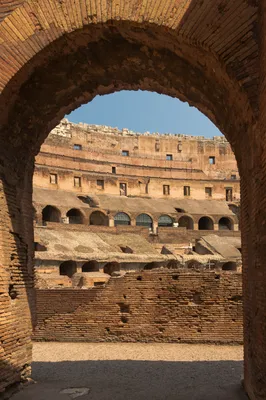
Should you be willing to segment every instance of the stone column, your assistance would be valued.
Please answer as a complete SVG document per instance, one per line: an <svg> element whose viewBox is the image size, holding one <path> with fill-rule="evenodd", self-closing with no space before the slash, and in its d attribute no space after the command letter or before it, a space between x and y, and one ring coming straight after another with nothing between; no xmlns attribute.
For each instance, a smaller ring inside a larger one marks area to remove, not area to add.
<svg viewBox="0 0 266 400"><path fill-rule="evenodd" d="M115 226L114 222L114 218L110 216L109 219L109 227L114 227Z"/></svg>
<svg viewBox="0 0 266 400"><path fill-rule="evenodd" d="M0 362L0 392L7 390L16 382L25 380L31 373L31 336L32 326L35 322L35 302L33 286L34 275L33 270L33 216L34 210L32 204L32 177L34 165L33 158L23 167L19 166L14 153L8 161L0 153L0 275Z"/></svg>

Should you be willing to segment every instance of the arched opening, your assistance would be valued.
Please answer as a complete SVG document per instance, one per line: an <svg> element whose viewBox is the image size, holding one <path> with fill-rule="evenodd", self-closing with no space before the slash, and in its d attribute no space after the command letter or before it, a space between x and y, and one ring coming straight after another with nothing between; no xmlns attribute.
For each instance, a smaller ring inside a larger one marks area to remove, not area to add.
<svg viewBox="0 0 266 400"><path fill-rule="evenodd" d="M117 262L111 262L107 263L104 267L104 273L111 275L115 272L119 272L120 270L120 264Z"/></svg>
<svg viewBox="0 0 266 400"><path fill-rule="evenodd" d="M42 218L44 222L61 222L61 212L56 207L49 205L47 205L42 211Z"/></svg>
<svg viewBox="0 0 266 400"><path fill-rule="evenodd" d="M212 219L210 217L204 216L199 219L198 225L198 229L201 230L212 230L214 229L214 225Z"/></svg>
<svg viewBox="0 0 266 400"><path fill-rule="evenodd" d="M166 215L161 215L159 218L158 222L158 226L161 227L172 227L173 225L173 220L170 216Z"/></svg>
<svg viewBox="0 0 266 400"><path fill-rule="evenodd" d="M70 279L77 271L77 266L75 261L73 261L69 260L71 261L66 261L60 264L59 271L60 275L65 275L69 277Z"/></svg>
<svg viewBox="0 0 266 400"><path fill-rule="evenodd" d="M237 264L234 262L226 262L224 265L223 263L222 270L227 271L236 271L237 269Z"/></svg>
<svg viewBox="0 0 266 400"><path fill-rule="evenodd" d="M228 218L226 217L222 217L219 221L219 230L233 230L233 225L232 221Z"/></svg>
<svg viewBox="0 0 266 400"><path fill-rule="evenodd" d="M99 271L99 265L97 261L94 260L87 262L84 264L83 264L82 268L82 272L95 272Z"/></svg>
<svg viewBox="0 0 266 400"><path fill-rule="evenodd" d="M3 141L7 138L7 149L13 143L18 168L23 167L23 160L31 160L26 156L36 154L39 144L65 113L95 96L124 88L146 88L179 97L197 105L218 125L224 130L239 153L239 162L243 161L240 155L248 143L252 143L253 133L259 107L257 96L253 89L258 87L258 75L256 49L261 33L254 35L257 25L257 2L240 2L237 9L237 15L244 15L242 21L244 42L239 41L239 51L235 51L235 42L231 39L237 37L238 24L231 23L228 30L223 25L230 15L233 22L234 14L229 1L226 7L216 7L220 15L210 12L211 2L195 11L192 0L187 7L177 5L167 7L164 12L161 7L155 7L151 1L142 14L140 6L135 14L131 8L119 3L107 15L96 3L87 8L83 5L75 15L75 4L70 16L65 11L65 7L57 7L58 2L50 0L51 10L49 24L44 23L42 5L39 1L34 10L20 1L21 7L13 19L14 29L3 31L1 37L7 37L3 56L0 62L4 72L1 78L2 101L0 126L4 126ZM245 342L256 352L252 336L257 329L251 311L246 320L252 325ZM252 254L255 248L260 249L259 228L253 228L254 242L248 247L248 260L253 260ZM27 29L27 38L17 36L20 27L29 14L29 21L36 20L34 29ZM250 378L251 392L256 383L255 375L260 363L259 357L252 357L253 361L248 364L248 371L256 371ZM252 295L256 281L262 286L256 274L253 281L247 280L247 294ZM221 35L212 30L217 17L217 26L221 26ZM243 65L239 68L239 54L245 54ZM259 249L255 262L264 263ZM248 170L248 161L243 166L242 171ZM60 29L50 30L53 26L57 27L60 20ZM250 310L256 309L256 300ZM255 210L251 209L250 215L254 215ZM255 74L252 67L251 62L255 65ZM250 353L246 347L246 358ZM83 23L93 25L83 27ZM9 34L15 36L8 40ZM263 303L258 301L259 309ZM247 198L245 207L250 203ZM253 27L246 31L246 26ZM105 24L106 18L111 20ZM10 60L14 60L10 68Z"/></svg>
<svg viewBox="0 0 266 400"><path fill-rule="evenodd" d="M147 214L143 214L145 213L138 215L136 219L136 224L137 226L141 226L145 227L150 228L152 229L153 225L153 221L151 217Z"/></svg>
<svg viewBox="0 0 266 400"><path fill-rule="evenodd" d="M114 218L114 224L115 226L122 225L131 225L131 220L128 214L127 214L123 212L120 212L116 214Z"/></svg>
<svg viewBox="0 0 266 400"><path fill-rule="evenodd" d="M144 270L149 270L154 269L160 267L161 264L156 262L151 262L149 263L144 266Z"/></svg>
<svg viewBox="0 0 266 400"><path fill-rule="evenodd" d="M195 229L194 228L194 222L192 218L188 216L181 216L183 217L179 218L178 222L178 226L184 228L191 230Z"/></svg>
<svg viewBox="0 0 266 400"><path fill-rule="evenodd" d="M91 213L90 218L90 225L107 226L109 226L109 221L108 216L103 213L104 212L99 211L95 211Z"/></svg>
<svg viewBox="0 0 266 400"><path fill-rule="evenodd" d="M68 211L66 215L68 217L69 223L70 224L83 224L84 220L84 217L82 213L79 209L73 208Z"/></svg>
<svg viewBox="0 0 266 400"><path fill-rule="evenodd" d="M199 261L195 260L189 260L186 264L187 268L190 269L198 269L202 268L202 265Z"/></svg>

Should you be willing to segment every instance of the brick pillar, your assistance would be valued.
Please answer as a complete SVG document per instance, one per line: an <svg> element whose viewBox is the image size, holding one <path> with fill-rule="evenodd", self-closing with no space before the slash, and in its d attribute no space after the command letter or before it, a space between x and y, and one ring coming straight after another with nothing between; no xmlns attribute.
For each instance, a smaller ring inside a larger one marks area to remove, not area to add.
<svg viewBox="0 0 266 400"><path fill-rule="evenodd" d="M109 217L109 227L114 227L115 226L114 219L113 217Z"/></svg>
<svg viewBox="0 0 266 400"><path fill-rule="evenodd" d="M0 156L0 279L0 393L10 389L14 383L25 380L30 374L31 350L31 331L32 323L35 319L34 311L35 305L33 286L33 222L32 189L33 159L26 167L17 168L16 173L13 168L18 167L14 153L13 158L9 163Z"/></svg>
<svg viewBox="0 0 266 400"><path fill-rule="evenodd" d="M259 123L253 133L253 138L246 142L246 148L242 149L243 159L241 163L241 216L243 269L244 315L244 382L246 390L251 400L261 400L266 398L266 5L264 0L260 0L260 37L261 41L260 68L259 109Z"/></svg>

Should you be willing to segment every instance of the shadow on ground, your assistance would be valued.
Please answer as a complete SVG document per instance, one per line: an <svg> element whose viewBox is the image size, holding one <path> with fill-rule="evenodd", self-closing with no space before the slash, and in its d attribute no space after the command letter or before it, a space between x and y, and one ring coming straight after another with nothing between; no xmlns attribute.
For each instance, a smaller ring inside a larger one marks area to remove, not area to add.
<svg viewBox="0 0 266 400"><path fill-rule="evenodd" d="M121 361L97 361L33 362L33 377L38 383L25 388L23 392L19 393L11 399L16 400L39 400L70 399L69 395L59 394L61 389L76 387L90 388L90 393L77 398L83 400L195 400L230 400L247 399L240 385L243 366L243 362L237 361L182 362L148 361L138 361L125 360Z"/></svg>

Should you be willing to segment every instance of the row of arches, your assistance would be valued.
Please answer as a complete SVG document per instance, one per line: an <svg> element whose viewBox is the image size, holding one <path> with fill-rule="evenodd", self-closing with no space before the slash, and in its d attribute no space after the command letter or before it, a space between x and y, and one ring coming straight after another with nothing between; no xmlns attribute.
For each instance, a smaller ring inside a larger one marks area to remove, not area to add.
<svg viewBox="0 0 266 400"><path fill-rule="evenodd" d="M76 262L72 260L68 260L61 263L59 267L59 274L64 276L68 276L70 279L77 271L77 264ZM85 262L81 268L82 272L86 273L91 272L99 272L100 270L99 263L95 260L90 260L92 261ZM117 262L112 261L114 262L109 262L104 265L103 270L104 274L112 275L112 273L116 271L120 271L120 264Z"/></svg>
<svg viewBox="0 0 266 400"><path fill-rule="evenodd" d="M70 260L69 261L65 261L61 263L59 267L59 271L60 275L67 276L70 278L77 272L77 262ZM81 268L82 272L86 273L95 272L99 272L100 270L98 261L92 260L91 261L85 262ZM105 264L103 268L103 272L111 276L115 272L120 272L120 263L112 261ZM222 265L222 270L227 271L237 271L237 266L236 262L228 261ZM143 270L150 270L159 267L161 263L155 262L150 262L144 266ZM200 267L202 265L198 261L192 260L187 264L188 269L196 266Z"/></svg>
<svg viewBox="0 0 266 400"><path fill-rule="evenodd" d="M42 211L42 218L44 222L62 222L61 213L59 209L48 204ZM90 225L103 226L109 226L109 217L101 211L97 210L91 213L89 220ZM74 208L69 210L66 214L69 224L81 224L85 223L85 217L79 209ZM145 213L141 213L136 218L136 226L143 226L152 229L154 223L152 217ZM131 225L131 218L126 212L118 212L114 217L114 226L125 225ZM214 222L212 218L207 216L202 216L198 222L198 230L214 230ZM183 215L178 220L178 226L186 229L193 230L194 228L194 221L191 216ZM221 217L218 222L218 226L219 230L234 230L234 225L231 219L227 217ZM175 223L174 219L168 215L161 215L158 220L158 227L172 227Z"/></svg>

